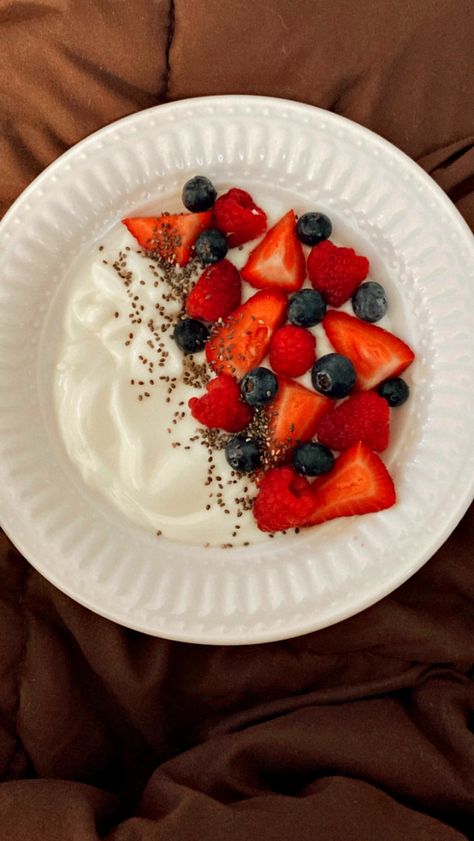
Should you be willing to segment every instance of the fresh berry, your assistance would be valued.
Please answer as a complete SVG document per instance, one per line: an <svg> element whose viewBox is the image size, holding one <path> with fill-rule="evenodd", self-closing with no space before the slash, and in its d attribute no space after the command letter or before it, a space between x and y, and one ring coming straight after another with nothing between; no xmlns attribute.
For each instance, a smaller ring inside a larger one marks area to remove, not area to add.
<svg viewBox="0 0 474 841"><path fill-rule="evenodd" d="M216 372L224 371L240 378L253 368L257 367L267 353L272 335L285 319L286 313L286 297L279 289L263 290L254 294L249 300L236 309L212 335L206 347L206 356L209 363Z"/></svg>
<svg viewBox="0 0 474 841"><path fill-rule="evenodd" d="M321 420L317 430L318 440L323 444L337 451L345 450L357 441L361 441L371 449L380 452L386 449L389 442L390 420L390 412L387 402L373 391L357 393L342 403L330 409Z"/></svg>
<svg viewBox="0 0 474 841"><path fill-rule="evenodd" d="M255 439L249 438L244 435L238 435L229 440L225 447L225 456L228 463L232 469L241 473L250 473L256 470L260 465L260 450L258 444Z"/></svg>
<svg viewBox="0 0 474 841"><path fill-rule="evenodd" d="M270 346L270 362L274 371L278 374L290 377L297 377L308 371L315 359L316 340L313 334L305 328L290 325L286 325L275 332L272 338Z"/></svg>
<svg viewBox="0 0 474 841"><path fill-rule="evenodd" d="M311 442L307 442L297 446L293 455L293 466L297 473L306 476L318 476L328 472L333 468L335 459L331 450L319 443Z"/></svg>
<svg viewBox="0 0 474 841"><path fill-rule="evenodd" d="M326 312L326 304L323 298L319 292L315 290L305 288L300 291L295 293L290 297L288 307L288 321L295 326L306 327L314 326L322 321Z"/></svg>
<svg viewBox="0 0 474 841"><path fill-rule="evenodd" d="M298 527L305 524L314 506L314 500L307 480L300 476L289 466L271 469L264 475L259 487L259 491L254 501L253 513L259 529L266 532L273 532Z"/></svg>
<svg viewBox="0 0 474 841"><path fill-rule="evenodd" d="M200 212L208 210L213 206L216 199L217 193L212 183L207 177L198 175L193 177L185 183L182 192L182 200L185 207L192 212Z"/></svg>
<svg viewBox="0 0 474 841"><path fill-rule="evenodd" d="M314 503L313 510L307 521L307 525L318 524L335 518L369 513L389 508L396 502L395 489L391 478L382 460L363 443L359 442L352 446L339 456L332 471L325 477L315 480L311 487Z"/></svg>
<svg viewBox="0 0 474 841"><path fill-rule="evenodd" d="M199 398L191 398L188 403L192 416L202 424L209 428L218 428L230 432L238 432L245 428L250 422L252 418L252 409L241 400L238 383L229 374L222 374L209 381L206 387L207 393Z"/></svg>
<svg viewBox="0 0 474 841"><path fill-rule="evenodd" d="M268 446L270 451L275 450L274 455L283 457L298 442L310 440L314 435L321 418L330 406L330 401L296 382L279 376L278 380L279 386L276 398L266 409L268 424Z"/></svg>
<svg viewBox="0 0 474 841"><path fill-rule="evenodd" d="M307 245L313 246L330 238L332 231L332 224L329 218L324 214L316 212L309 212L302 215L298 220L296 227L296 233L301 242Z"/></svg>
<svg viewBox="0 0 474 841"><path fill-rule="evenodd" d="M256 205L250 195L245 191L234 187L216 201L214 209L215 226L226 236L229 247L235 247L254 239L265 232L267 225L267 217L263 210Z"/></svg>
<svg viewBox="0 0 474 841"><path fill-rule="evenodd" d="M356 380L356 373L353 364L348 358L337 353L331 353L321 357L314 363L311 374L312 383L315 390L322 394L332 398L338 399L347 396L354 387Z"/></svg>
<svg viewBox="0 0 474 841"><path fill-rule="evenodd" d="M186 301L186 311L192 318L200 318L213 323L220 318L225 318L238 307L241 301L241 284L239 272L232 263L224 259L206 268L189 294Z"/></svg>
<svg viewBox="0 0 474 841"><path fill-rule="evenodd" d="M396 377L391 379L386 380L378 386L377 391L380 396L385 399L389 407L397 407L403 405L409 397L409 387L405 381L402 378Z"/></svg>
<svg viewBox="0 0 474 841"><path fill-rule="evenodd" d="M180 349L186 354L192 354L203 350L206 343L209 337L209 331L207 327L199 321L192 318L187 318L177 322L174 332L173 338Z"/></svg>
<svg viewBox="0 0 474 841"><path fill-rule="evenodd" d="M414 358L414 353L403 341L391 333L376 325L365 323L354 317L342 312L329 311L323 321L324 328L331 343L338 353L343 354L352 361L357 375L357 385L359 389L368 390L375 387L382 381L399 375L410 365Z"/></svg>
<svg viewBox="0 0 474 841"><path fill-rule="evenodd" d="M352 307L355 314L361 320L371 323L376 322L383 318L388 308L388 304L384 288L378 282L369 281L361 285L356 291L352 297Z"/></svg>
<svg viewBox="0 0 474 841"><path fill-rule="evenodd" d="M327 240L322 242L311 250L307 263L308 274L314 288L320 292L328 304L338 308L352 296L359 285L367 276L369 269L369 262L366 257L358 255L352 248L339 247Z"/></svg>
<svg viewBox="0 0 474 841"><path fill-rule="evenodd" d="M228 244L223 234L215 228L208 228L197 236L195 244L195 252L202 265L207 265L212 264L224 259L228 250Z"/></svg>
<svg viewBox="0 0 474 841"><path fill-rule="evenodd" d="M267 404L273 400L278 390L278 380L275 374L269 369L265 367L257 367L248 372L241 381L240 388L243 399L251 406L262 406Z"/></svg>
<svg viewBox="0 0 474 841"><path fill-rule="evenodd" d="M241 273L244 279L256 288L277 288L289 292L295 291L301 288L306 273L304 256L302 248L295 231L295 215L292 209L272 228L268 231L264 238L251 253Z"/></svg>
<svg viewBox="0 0 474 841"><path fill-rule="evenodd" d="M193 246L200 233L212 223L212 212L203 212L205 213L164 215L157 217L135 217L123 219L123 223L143 248L155 253L168 262L176 262L181 266L185 265L190 259Z"/></svg>

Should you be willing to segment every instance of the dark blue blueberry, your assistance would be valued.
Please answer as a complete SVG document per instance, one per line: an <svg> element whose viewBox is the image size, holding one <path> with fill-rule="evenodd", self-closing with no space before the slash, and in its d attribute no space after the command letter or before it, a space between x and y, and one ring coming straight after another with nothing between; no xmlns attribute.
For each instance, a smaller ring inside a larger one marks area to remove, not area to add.
<svg viewBox="0 0 474 841"><path fill-rule="evenodd" d="M253 439L246 438L244 435L238 435L230 439L225 447L225 457L232 469L242 473L249 473L254 471L260 464L260 451L257 442Z"/></svg>
<svg viewBox="0 0 474 841"><path fill-rule="evenodd" d="M294 452L293 459L293 465L295 470L300 474L304 476L316 476L321 475L330 471L334 465L334 456L331 450L319 443L310 442L298 445Z"/></svg>
<svg viewBox="0 0 474 841"><path fill-rule="evenodd" d="M321 322L326 312L326 304L321 294L317 291L312 289L307 288L293 294L290 298L288 308L288 319L291 324L303 327L311 327Z"/></svg>
<svg viewBox="0 0 474 841"><path fill-rule="evenodd" d="M311 375L312 384L316 391L326 396L338 399L346 396L354 387L356 379L356 375L354 367L352 363L348 358L336 353L330 353L318 359L313 365Z"/></svg>
<svg viewBox="0 0 474 841"><path fill-rule="evenodd" d="M195 252L201 263L204 265L212 264L221 260L226 256L228 249L228 245L225 236L217 229L210 228L203 231L198 237L195 244Z"/></svg>
<svg viewBox="0 0 474 841"><path fill-rule="evenodd" d="M182 192L182 200L185 207L192 212L202 212L208 210L213 206L216 199L217 193L212 183L207 177L198 175L192 178L185 183Z"/></svg>
<svg viewBox="0 0 474 841"><path fill-rule="evenodd" d="M329 218L324 214L316 212L309 212L302 215L298 220L296 226L296 232L298 237L301 242L307 245L313 246L329 238L332 232L332 224Z"/></svg>
<svg viewBox="0 0 474 841"><path fill-rule="evenodd" d="M269 369L265 367L258 367L248 372L241 381L240 388L242 396L247 403L252 406L262 406L273 400L276 395L278 388L278 381L276 375Z"/></svg>
<svg viewBox="0 0 474 841"><path fill-rule="evenodd" d="M371 323L379 321L385 314L388 308L388 304L384 288L377 282L371 281L361 284L352 297L352 307L355 314L361 320Z"/></svg>
<svg viewBox="0 0 474 841"><path fill-rule="evenodd" d="M387 380L380 384L377 389L378 394L384 398L390 407L397 407L405 403L409 396L409 387L403 379L399 377L395 377Z"/></svg>
<svg viewBox="0 0 474 841"><path fill-rule="evenodd" d="M209 336L209 330L203 323L195 319L190 318L186 318L177 323L174 331L173 338L180 349L186 354L190 354L202 351Z"/></svg>

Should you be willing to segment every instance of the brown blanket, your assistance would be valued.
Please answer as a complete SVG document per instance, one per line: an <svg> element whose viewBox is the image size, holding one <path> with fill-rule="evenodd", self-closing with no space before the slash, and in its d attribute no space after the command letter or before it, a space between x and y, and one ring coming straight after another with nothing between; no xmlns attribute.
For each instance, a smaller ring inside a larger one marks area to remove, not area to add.
<svg viewBox="0 0 474 841"><path fill-rule="evenodd" d="M0 841L164 841L250 841L373 841L458 841L473 834L474 820L474 621L473 510L440 551L409 583L374 607L339 625L290 642L243 648L203 647L166 642L127 631L80 608L42 579L3 537L0 552ZM37 173L71 144L113 119L163 101L204 94L245 92L289 97L337 111L381 133L419 161L447 191L465 217L474 225L473 71L474 7L472 0L211 0L0 0L0 208L4 210Z"/></svg>

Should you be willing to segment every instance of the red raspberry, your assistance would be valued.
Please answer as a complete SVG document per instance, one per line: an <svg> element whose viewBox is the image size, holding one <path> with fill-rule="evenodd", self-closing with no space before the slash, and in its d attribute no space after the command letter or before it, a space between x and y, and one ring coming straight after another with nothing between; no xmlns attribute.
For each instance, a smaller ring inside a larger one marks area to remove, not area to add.
<svg viewBox="0 0 474 841"><path fill-rule="evenodd" d="M386 450L389 440L390 416L388 402L373 391L368 391L356 394L329 410L322 419L317 430L319 442L337 451L342 451L354 444L361 442L371 449L377 451Z"/></svg>
<svg viewBox="0 0 474 841"><path fill-rule="evenodd" d="M253 414L251 407L241 399L239 385L233 377L227 374L221 374L209 382L206 387L208 393L199 398L191 398L188 403L192 416L207 428L218 428L230 432L237 432L243 430L251 421Z"/></svg>
<svg viewBox="0 0 474 841"><path fill-rule="evenodd" d="M243 190L237 188L233 188L216 200L214 207L214 217L216 226L226 237L230 247L235 247L256 238L265 232L267 224L267 218L265 212L255 204L250 194Z"/></svg>
<svg viewBox="0 0 474 841"><path fill-rule="evenodd" d="M189 294L186 301L186 311L190 317L201 319L212 322L216 321L220 318L225 318L239 306L241 301L241 282L239 273L233 264L224 259L206 268Z"/></svg>
<svg viewBox="0 0 474 841"><path fill-rule="evenodd" d="M260 481L258 494L254 501L253 511L258 527L263 531L273 532L303 526L307 521L314 507L314 499L310 489L310 485L306 479L298 474L290 467L271 468Z"/></svg>
<svg viewBox="0 0 474 841"><path fill-rule="evenodd" d="M274 332L270 347L270 362L273 369L277 374L289 377L296 377L305 373L315 361L316 340L313 334L305 328L291 325L287 325Z"/></svg>
<svg viewBox="0 0 474 841"><path fill-rule="evenodd" d="M367 277L369 270L369 262L366 257L358 255L352 248L338 247L329 240L325 240L312 248L307 261L307 268L309 277L314 288L321 293L327 303L335 307L339 307L350 298L363 280Z"/></svg>

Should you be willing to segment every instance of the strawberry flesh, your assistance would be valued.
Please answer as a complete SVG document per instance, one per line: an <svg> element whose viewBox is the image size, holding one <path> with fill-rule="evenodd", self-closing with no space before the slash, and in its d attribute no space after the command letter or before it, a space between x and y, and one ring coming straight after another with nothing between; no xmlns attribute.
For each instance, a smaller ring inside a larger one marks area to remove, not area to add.
<svg viewBox="0 0 474 841"><path fill-rule="evenodd" d="M296 235L295 227L296 219L294 211L290 210L275 226L268 231L264 238L251 253L241 273L242 277L253 286L260 289L267 288L280 289L290 293L301 289L306 273L305 259L301 244Z"/></svg>
<svg viewBox="0 0 474 841"><path fill-rule="evenodd" d="M280 376L278 380L278 390L275 400L265 409L268 420L269 444L270 451L277 451L272 454L273 460L283 460L290 450L299 442L310 440L314 435L321 419L332 404L331 400L313 391L290 379Z"/></svg>
<svg viewBox="0 0 474 841"><path fill-rule="evenodd" d="M213 211L199 213L186 213L171 215L163 215L156 217L134 217L123 219L123 223L143 248L151 252L157 253L165 260L183 266L189 261L194 243L201 232L212 225Z"/></svg>

